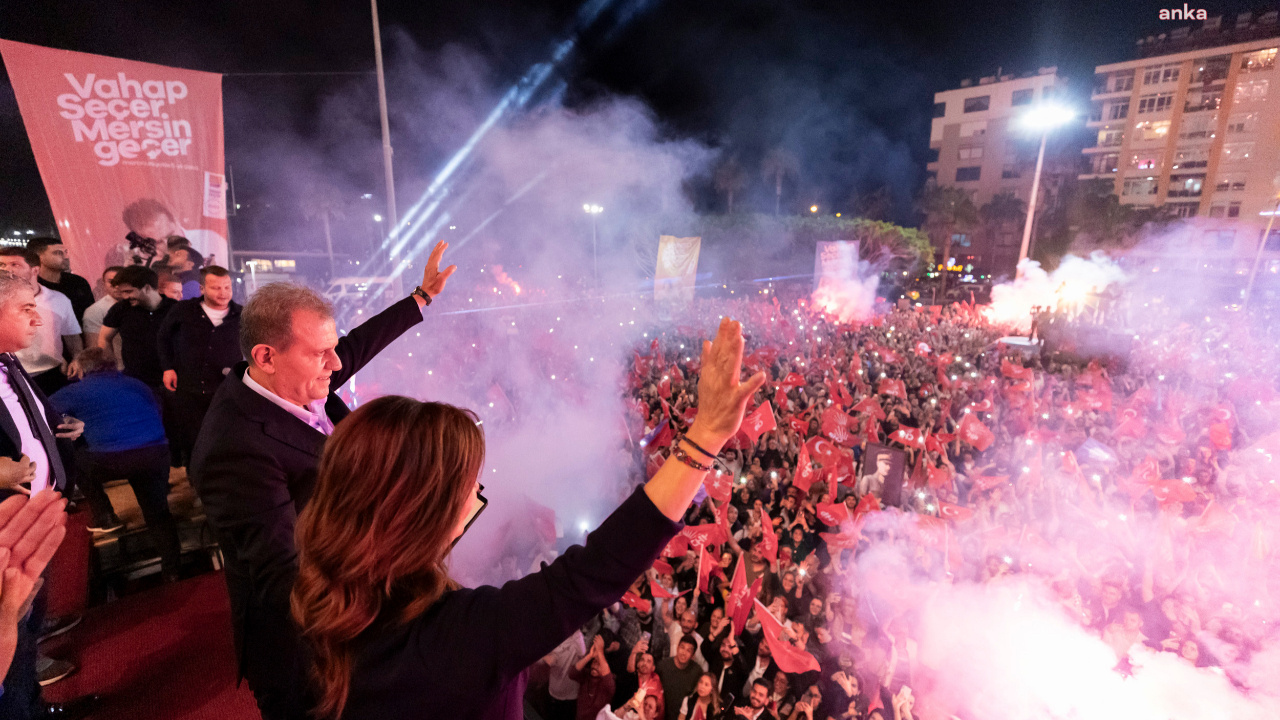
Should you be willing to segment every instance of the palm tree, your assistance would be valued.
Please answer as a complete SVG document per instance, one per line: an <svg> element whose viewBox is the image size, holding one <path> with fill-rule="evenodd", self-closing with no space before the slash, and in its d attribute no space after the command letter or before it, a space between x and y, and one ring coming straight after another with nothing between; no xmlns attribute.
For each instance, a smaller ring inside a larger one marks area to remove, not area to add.
<svg viewBox="0 0 1280 720"><path fill-rule="evenodd" d="M970 232L978 224L978 213L968 192L957 187L940 185L932 179L926 183L917 200L917 210L925 215L924 228L936 245L941 245L944 269L941 284L941 294L945 295L949 271L946 267L949 263L952 237L956 232Z"/></svg>
<svg viewBox="0 0 1280 720"><path fill-rule="evenodd" d="M999 227L1006 223L1011 223L1017 225L1024 223L1026 215L1026 203L1009 190L993 196L991 200L979 209L979 214L984 224L994 229Z"/></svg>
<svg viewBox="0 0 1280 720"><path fill-rule="evenodd" d="M734 211L734 196L745 187L747 179L745 171L735 156L731 156L716 169L714 175L714 184L717 191L723 193L727 196L727 212L731 215Z"/></svg>
<svg viewBox="0 0 1280 720"><path fill-rule="evenodd" d="M799 162L793 154L780 147L768 152L762 162L761 171L764 178L773 182L775 187L775 215L780 214L780 203L783 179L789 177L794 179L799 174Z"/></svg>

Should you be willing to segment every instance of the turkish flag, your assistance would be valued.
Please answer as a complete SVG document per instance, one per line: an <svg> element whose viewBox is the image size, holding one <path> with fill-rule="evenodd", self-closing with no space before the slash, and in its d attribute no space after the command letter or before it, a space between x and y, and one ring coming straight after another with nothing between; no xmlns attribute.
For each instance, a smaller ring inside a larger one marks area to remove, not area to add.
<svg viewBox="0 0 1280 720"><path fill-rule="evenodd" d="M931 348L927 343L923 342L918 342L915 347L916 354L921 357L927 357L931 352Z"/></svg>
<svg viewBox="0 0 1280 720"><path fill-rule="evenodd" d="M697 588L699 592L704 593L708 592L709 588L709 580L711 576L716 575L723 577L723 573L715 556L711 554L706 546L703 546L699 553L699 558Z"/></svg>
<svg viewBox="0 0 1280 720"><path fill-rule="evenodd" d="M905 426L902 426L889 437L907 447L922 449L925 449L926 444L923 430Z"/></svg>
<svg viewBox="0 0 1280 720"><path fill-rule="evenodd" d="M969 409L974 412L990 412L993 407L993 403L988 397L979 402L970 403Z"/></svg>
<svg viewBox="0 0 1280 720"><path fill-rule="evenodd" d="M1236 412L1229 401L1221 404L1212 411L1211 416L1216 422L1223 423L1233 426L1236 424Z"/></svg>
<svg viewBox="0 0 1280 720"><path fill-rule="evenodd" d="M802 445L799 454L797 461L797 470L792 482L793 486L803 493L807 493L812 485L817 480L818 473L813 469L807 445Z"/></svg>
<svg viewBox="0 0 1280 720"><path fill-rule="evenodd" d="M763 576L757 578L749 588L746 583L745 568L745 558L739 558L732 583L730 593L726 599L725 614L733 621L733 632L735 636L741 634L750 616L753 605L752 599L758 597L763 581Z"/></svg>
<svg viewBox="0 0 1280 720"><path fill-rule="evenodd" d="M1077 459L1072 451L1066 451L1062 453L1061 469L1063 473L1069 476L1073 476L1081 473Z"/></svg>
<svg viewBox="0 0 1280 720"><path fill-rule="evenodd" d="M782 638L783 627L776 617L771 615L765 607L757 598L754 603L756 617L760 621L774 661L782 672L789 673L819 672L822 668L813 655Z"/></svg>
<svg viewBox="0 0 1280 720"><path fill-rule="evenodd" d="M785 411L788 406L788 402L785 391L782 386L779 386L775 394L774 403L780 412Z"/></svg>
<svg viewBox="0 0 1280 720"><path fill-rule="evenodd" d="M1193 502L1197 497L1195 489L1188 483L1179 479L1164 479L1153 485L1152 489L1159 504L1164 506L1176 503Z"/></svg>
<svg viewBox="0 0 1280 720"><path fill-rule="evenodd" d="M883 395L897 397L903 400L907 399L905 387L905 383L901 380L889 378L882 378L878 384L877 393Z"/></svg>
<svg viewBox="0 0 1280 720"><path fill-rule="evenodd" d="M901 361L901 357L895 352L888 348L881 348L881 356L884 361L891 364L898 363Z"/></svg>
<svg viewBox="0 0 1280 720"><path fill-rule="evenodd" d="M648 613L652 607L652 602L641 597L629 589L620 599L624 604L636 609L639 613Z"/></svg>
<svg viewBox="0 0 1280 720"><path fill-rule="evenodd" d="M796 372L792 372L785 376L779 385L789 391L789 390L804 386L805 382L804 378Z"/></svg>
<svg viewBox="0 0 1280 720"><path fill-rule="evenodd" d="M1239 519L1215 500L1211 500L1201 515L1191 521L1193 531L1199 534L1214 533L1220 533L1231 536Z"/></svg>
<svg viewBox="0 0 1280 720"><path fill-rule="evenodd" d="M878 499L872 494L868 493L861 498L853 510L852 516L855 520L861 516L873 512L877 512L881 510L881 506Z"/></svg>
<svg viewBox="0 0 1280 720"><path fill-rule="evenodd" d="M1006 377L1017 380L1032 380L1034 376L1032 368L1025 368L1014 364L1003 358L1001 364L1001 372Z"/></svg>
<svg viewBox="0 0 1280 720"><path fill-rule="evenodd" d="M653 569L660 574L669 575L674 575L674 570L672 566L664 560L658 558L653 564Z"/></svg>
<svg viewBox="0 0 1280 720"><path fill-rule="evenodd" d="M765 513L761 520L762 529L761 548L761 554L769 563L773 564L777 562L778 554L778 541L770 517Z"/></svg>
<svg viewBox="0 0 1280 720"><path fill-rule="evenodd" d="M686 426L692 424L696 417L698 410L696 406L692 406L687 408L682 414L682 418Z"/></svg>
<svg viewBox="0 0 1280 720"><path fill-rule="evenodd" d="M670 376L664 376L660 382L658 388L659 395L663 398L669 399L671 396L671 383Z"/></svg>
<svg viewBox="0 0 1280 720"><path fill-rule="evenodd" d="M670 446L674 439L674 430L669 422L664 421L663 427L648 443L649 446L657 448Z"/></svg>
<svg viewBox="0 0 1280 720"><path fill-rule="evenodd" d="M953 382L945 372L939 367L936 372L937 380L939 386L942 390L947 391L951 390L953 386Z"/></svg>
<svg viewBox="0 0 1280 720"><path fill-rule="evenodd" d="M855 548L861 539L862 518L848 525L842 525L838 533L819 532L819 534L829 549L833 550Z"/></svg>
<svg viewBox="0 0 1280 720"><path fill-rule="evenodd" d="M776 429L777 425L771 404L767 400L744 418L741 427L741 431L749 439L752 444L756 443L761 434Z"/></svg>
<svg viewBox="0 0 1280 720"><path fill-rule="evenodd" d="M840 525L849 518L849 514L847 506L843 503L835 503L830 502L817 504L817 516L823 523L829 527L835 527ZM836 487L836 483L832 482L831 487Z"/></svg>
<svg viewBox="0 0 1280 720"><path fill-rule="evenodd" d="M669 591L654 580L650 580L650 587L652 596L656 599L671 599L679 596L678 594Z"/></svg>
<svg viewBox="0 0 1280 720"><path fill-rule="evenodd" d="M879 401L874 397L867 397L855 404L851 410L856 413L868 413L873 417L881 421L886 419L886 415Z"/></svg>
<svg viewBox="0 0 1280 720"><path fill-rule="evenodd" d="M946 452L943 442L939 440L935 434L928 434L925 439L925 447L926 451L942 454Z"/></svg>
<svg viewBox="0 0 1280 720"><path fill-rule="evenodd" d="M1117 437L1128 437L1136 439L1144 439L1148 432L1147 424L1139 411L1133 408L1127 408L1121 412L1113 434Z"/></svg>
<svg viewBox="0 0 1280 720"><path fill-rule="evenodd" d="M909 482L910 486L916 488L922 488L927 486L927 468L932 466L925 461L923 454L918 460L912 472Z"/></svg>
<svg viewBox="0 0 1280 720"><path fill-rule="evenodd" d="M1214 447L1220 450L1229 450L1232 446L1232 434L1229 426L1223 422L1219 422L1209 426L1209 437Z"/></svg>
<svg viewBox="0 0 1280 720"><path fill-rule="evenodd" d="M958 432L960 438L980 451L984 451L994 442L995 436L973 413L966 413L959 425Z"/></svg>
<svg viewBox="0 0 1280 720"><path fill-rule="evenodd" d="M787 420L787 423L792 430L798 434L801 435L807 434L808 430L808 424L806 421L799 418L793 417Z"/></svg>
<svg viewBox="0 0 1280 720"><path fill-rule="evenodd" d="M1008 481L1009 476L977 476L973 478L974 488L981 491L985 491L1004 484Z"/></svg>
<svg viewBox="0 0 1280 720"><path fill-rule="evenodd" d="M950 482L951 478L951 471L946 467L937 468L930 465L927 468L927 483L929 487L935 489L940 488Z"/></svg>
<svg viewBox="0 0 1280 720"><path fill-rule="evenodd" d="M824 469L829 469L835 466L839 452L836 447L831 441L822 437L816 436L805 443L808 449L811 460L821 463Z"/></svg>
<svg viewBox="0 0 1280 720"><path fill-rule="evenodd" d="M939 513L941 517L956 522L963 522L969 519L973 516L973 512L970 508L941 501L938 502Z"/></svg>
<svg viewBox="0 0 1280 720"><path fill-rule="evenodd" d="M720 503L727 503L731 497L733 484L731 476L717 471L713 473L707 473L703 480L708 495L714 500Z"/></svg>

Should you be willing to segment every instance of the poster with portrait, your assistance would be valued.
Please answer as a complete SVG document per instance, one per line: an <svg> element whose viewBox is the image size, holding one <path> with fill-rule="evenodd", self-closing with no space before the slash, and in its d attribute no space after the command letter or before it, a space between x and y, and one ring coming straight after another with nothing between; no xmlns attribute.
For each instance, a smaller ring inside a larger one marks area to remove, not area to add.
<svg viewBox="0 0 1280 720"><path fill-rule="evenodd" d="M74 272L94 280L107 265L146 264L163 255L167 238L181 235L207 260L228 267L227 219L221 75L1 40L0 49L60 235L67 248Z"/></svg>
<svg viewBox="0 0 1280 720"><path fill-rule="evenodd" d="M864 452L855 491L859 497L869 492L878 498L882 506L899 506L901 502L902 490L905 480L906 456L903 450L869 442Z"/></svg>
<svg viewBox="0 0 1280 720"><path fill-rule="evenodd" d="M700 237L680 238L663 234L660 238L655 276L654 297L655 301L673 301L688 302L693 300L697 268L700 252Z"/></svg>

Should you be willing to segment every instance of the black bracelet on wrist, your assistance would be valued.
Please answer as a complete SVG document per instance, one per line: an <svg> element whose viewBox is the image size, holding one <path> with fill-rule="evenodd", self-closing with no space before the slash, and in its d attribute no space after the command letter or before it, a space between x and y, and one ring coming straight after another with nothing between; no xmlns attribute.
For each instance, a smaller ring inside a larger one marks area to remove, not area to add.
<svg viewBox="0 0 1280 720"><path fill-rule="evenodd" d="M424 291L421 286L417 286L411 293L411 296L421 297L424 301L425 305L430 305L432 301L431 296Z"/></svg>
<svg viewBox="0 0 1280 720"><path fill-rule="evenodd" d="M691 447L714 461L717 457L717 456L707 451L689 438L688 438L687 434L683 434L678 438L689 444Z"/></svg>

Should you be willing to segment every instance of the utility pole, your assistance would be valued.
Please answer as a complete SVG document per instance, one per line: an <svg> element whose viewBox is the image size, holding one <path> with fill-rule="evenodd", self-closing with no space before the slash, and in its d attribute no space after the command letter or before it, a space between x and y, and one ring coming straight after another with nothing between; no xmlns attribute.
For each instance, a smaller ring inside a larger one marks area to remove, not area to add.
<svg viewBox="0 0 1280 720"><path fill-rule="evenodd" d="M392 153L392 146L390 141L388 112L377 0L371 0L372 25L374 41L376 70L380 115L383 154L386 190L387 211L389 222L389 237L394 240L400 231L396 206ZM397 296L402 293L400 274L396 272L393 281L393 291Z"/></svg>

